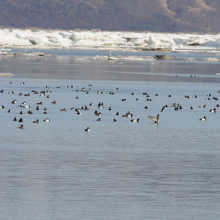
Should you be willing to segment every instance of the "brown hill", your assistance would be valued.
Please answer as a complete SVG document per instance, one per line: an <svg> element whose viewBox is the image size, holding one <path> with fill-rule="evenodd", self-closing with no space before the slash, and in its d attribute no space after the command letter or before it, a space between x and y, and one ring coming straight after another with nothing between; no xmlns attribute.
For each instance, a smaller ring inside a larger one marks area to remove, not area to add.
<svg viewBox="0 0 220 220"><path fill-rule="evenodd" d="M220 20L220 0L35 0L0 0L0 27L28 28L35 27L39 28L68 29L76 29L74 28L87 29L116 30L146 31L171 32L220 32L220 27L218 23Z"/></svg>

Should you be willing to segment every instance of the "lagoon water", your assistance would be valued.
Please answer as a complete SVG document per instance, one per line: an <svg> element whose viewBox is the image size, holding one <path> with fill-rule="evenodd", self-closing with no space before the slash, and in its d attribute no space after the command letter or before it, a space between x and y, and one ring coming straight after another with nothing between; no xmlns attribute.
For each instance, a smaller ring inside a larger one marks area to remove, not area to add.
<svg viewBox="0 0 220 220"><path fill-rule="evenodd" d="M218 220L220 215L220 125L219 108L215 106L220 102L212 97L220 98L220 76L216 75L220 70L220 63L167 61L117 61L97 60L68 56L38 58L10 57L0 59L0 73L14 73L14 78L0 78L0 90L5 90L0 95L0 106L4 105L5 109L0 109L1 126L0 131L0 189L0 207L1 219L12 220L45 219L84 219L92 220L105 219L110 220L133 219L163 219ZM121 117L128 111L132 112L134 119L140 118L139 123L132 123L130 118ZM148 115L155 116L160 113L160 120L158 125L148 119ZM80 108L86 105L90 107L88 111L82 110L80 116L71 107ZM18 129L21 123L13 121L13 117L23 118L24 130ZM29 109L19 107L25 100L34 114L27 114ZM180 103L183 109L176 112L171 103ZM95 110L101 111L101 121L96 121L98 117L93 114ZM52 92L40 97L40 92L49 90ZM148 101L143 92L149 94L152 101ZM98 108L98 102L104 102L104 108ZM163 112L159 111L164 105L169 105ZM44 118L50 118L50 123L43 122ZM43 114L43 107L47 107L47 114ZM35 110L41 100L40 110ZM86 127L90 127L90 132L84 132ZM33 94L31 90L37 90L39 94ZM199 121L205 115L207 121ZM215 107L216 113L208 112ZM39 118L40 124L32 123ZM10 104L14 100L18 100L17 104ZM80 90L84 87L89 94ZM50 103L56 99L56 106ZM211 94L210 100L206 100L209 94ZM59 111L66 107L66 112ZM118 111L121 116L115 116ZM115 117L118 122L112 122ZM15 94L8 94L11 90ZM23 95L30 92L30 96ZM207 105L199 109L200 105ZM21 91L23 96L18 96ZM112 110L107 110L111 106ZM92 102L93 106L88 105ZM8 113L9 108L12 112ZM21 110L24 114L20 115Z"/></svg>

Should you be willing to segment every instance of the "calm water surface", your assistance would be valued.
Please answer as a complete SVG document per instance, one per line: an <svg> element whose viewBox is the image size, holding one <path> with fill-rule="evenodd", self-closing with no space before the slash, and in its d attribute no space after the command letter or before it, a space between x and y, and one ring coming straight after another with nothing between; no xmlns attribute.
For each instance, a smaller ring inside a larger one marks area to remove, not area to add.
<svg viewBox="0 0 220 220"><path fill-rule="evenodd" d="M220 96L219 77L215 74L220 71L219 64L198 63L162 62L115 62L79 59L71 57L39 58L25 59L27 58L0 58L0 73L15 73L14 78L0 78L0 90L5 90L0 95L0 106L4 105L5 109L0 109L0 173L0 208L1 218L6 220L51 219L139 219L194 219L219 219L220 213L220 144L219 109L216 105L220 102L211 98ZM132 123L130 118L120 117L128 111L132 112L134 119L140 118L139 123ZM80 108L86 105L90 107L88 111L82 110L82 115L78 115L70 107ZM156 116L159 112L160 120L158 125L148 119L148 115ZM51 90L45 97L32 93L31 90L42 91ZM24 130L18 129L21 123L13 121L13 117L23 118ZM172 103L180 103L183 109L175 112ZM96 121L98 117L93 114L96 109L102 113L101 122ZM31 109L19 107L25 100ZM153 101L149 102L143 92L147 92ZM104 102L104 108L98 108L98 102ZM24 94L30 93L30 96L19 96L20 91ZM164 112L160 112L163 105L168 105ZM208 111L213 108L217 108L216 114ZM207 116L207 121L199 121L203 116ZM45 118L51 119L50 123L42 122ZM90 127L90 133L84 131L86 127ZM35 110L41 100L40 110ZM210 100L206 100L207 94L211 94ZM32 123L39 118L40 124ZM50 104L54 100L58 101L56 105ZM18 100L17 104L10 104L14 100ZM80 90L84 87L89 94ZM43 114L45 106L48 114ZM32 110L33 114L27 114L28 110ZM199 108L200 105L206 105L206 108ZM118 110L121 116L115 116ZM59 111L66 107L66 112ZM96 94L99 90L104 94ZM117 118L117 122L113 122L113 118ZM15 94L8 94L11 90ZM107 93L114 92L114 96ZM189 106L195 107L192 111ZM111 106L112 110L107 110ZM93 106L88 105L92 102ZM9 108L12 112L8 113ZM24 114L20 115L21 110Z"/></svg>

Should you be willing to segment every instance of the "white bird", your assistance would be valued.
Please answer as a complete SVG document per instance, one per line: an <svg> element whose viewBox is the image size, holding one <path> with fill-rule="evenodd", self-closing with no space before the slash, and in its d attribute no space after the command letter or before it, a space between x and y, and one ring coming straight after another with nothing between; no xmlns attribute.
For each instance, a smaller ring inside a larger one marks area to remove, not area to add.
<svg viewBox="0 0 220 220"><path fill-rule="evenodd" d="M158 113L157 117L148 116L148 118L154 121L154 122L158 124L159 122L159 115Z"/></svg>

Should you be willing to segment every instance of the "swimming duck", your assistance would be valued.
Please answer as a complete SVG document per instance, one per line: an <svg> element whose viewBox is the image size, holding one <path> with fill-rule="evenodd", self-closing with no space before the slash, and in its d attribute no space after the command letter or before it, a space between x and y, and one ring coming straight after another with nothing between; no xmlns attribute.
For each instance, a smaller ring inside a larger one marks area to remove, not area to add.
<svg viewBox="0 0 220 220"><path fill-rule="evenodd" d="M216 108L212 109L208 112L215 113L216 113Z"/></svg>
<svg viewBox="0 0 220 220"><path fill-rule="evenodd" d="M14 104L17 103L17 100L14 100L10 103Z"/></svg>
<svg viewBox="0 0 220 220"><path fill-rule="evenodd" d="M207 106L205 105L201 106L199 106L197 107L204 108Z"/></svg>
<svg viewBox="0 0 220 220"><path fill-rule="evenodd" d="M206 116L205 116L202 118L198 120L205 121L206 121Z"/></svg>
<svg viewBox="0 0 220 220"><path fill-rule="evenodd" d="M23 122L23 119L21 117L18 122Z"/></svg>
<svg viewBox="0 0 220 220"><path fill-rule="evenodd" d="M38 118L35 122L34 120L33 123L39 123L39 122Z"/></svg>
<svg viewBox="0 0 220 220"><path fill-rule="evenodd" d="M132 119L131 122L139 122L139 118L137 119Z"/></svg>
<svg viewBox="0 0 220 220"><path fill-rule="evenodd" d="M88 126L85 130L87 132L91 131L90 130Z"/></svg>
<svg viewBox="0 0 220 220"><path fill-rule="evenodd" d="M22 129L23 129L23 125L22 123L20 127L17 128Z"/></svg>
<svg viewBox="0 0 220 220"><path fill-rule="evenodd" d="M45 122L50 122L50 119L48 118L46 119L42 120Z"/></svg>

